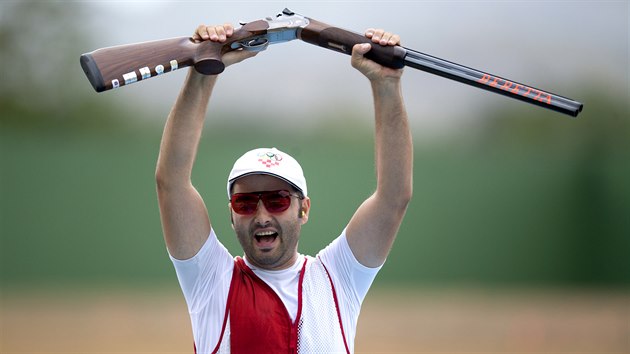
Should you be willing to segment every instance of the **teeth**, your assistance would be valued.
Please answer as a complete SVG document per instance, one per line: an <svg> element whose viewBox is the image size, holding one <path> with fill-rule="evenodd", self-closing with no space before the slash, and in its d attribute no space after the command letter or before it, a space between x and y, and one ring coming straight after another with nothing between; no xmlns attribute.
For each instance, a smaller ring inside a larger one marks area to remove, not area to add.
<svg viewBox="0 0 630 354"><path fill-rule="evenodd" d="M256 236L271 236L276 234L276 232L270 231L264 231L262 232L256 233Z"/></svg>

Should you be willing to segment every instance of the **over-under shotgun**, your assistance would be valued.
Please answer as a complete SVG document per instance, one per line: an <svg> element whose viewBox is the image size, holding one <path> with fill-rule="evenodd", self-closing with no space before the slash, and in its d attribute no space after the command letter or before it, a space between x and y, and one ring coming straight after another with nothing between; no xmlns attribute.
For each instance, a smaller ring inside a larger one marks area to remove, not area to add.
<svg viewBox="0 0 630 354"><path fill-rule="evenodd" d="M104 48L82 55L80 59L81 65L91 84L98 93L173 71L180 68L192 66L200 73L210 75L221 73L225 67L221 59L226 52L239 49L258 51L265 50L269 44L281 43L297 39L329 49L350 55L353 45L360 43L370 43L372 48L365 56L387 67L398 68L408 66L447 78L576 117L584 105L580 102L445 60L400 46L383 46L373 43L363 35L328 25L285 9L274 18L269 17L244 24L224 43L208 41L196 42L190 37L182 37Z"/></svg>

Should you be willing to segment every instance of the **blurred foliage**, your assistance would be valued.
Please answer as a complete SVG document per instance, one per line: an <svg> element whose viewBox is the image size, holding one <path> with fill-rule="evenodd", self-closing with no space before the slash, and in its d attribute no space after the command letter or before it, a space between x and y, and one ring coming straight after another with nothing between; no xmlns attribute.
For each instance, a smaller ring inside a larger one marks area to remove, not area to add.
<svg viewBox="0 0 630 354"><path fill-rule="evenodd" d="M94 94L82 73L79 63L79 56L87 46L87 38L86 27L82 21L88 18L86 8L80 3L64 5L56 2L36 1L16 1L0 3L0 56L2 79L0 83L0 110L4 113L0 117L0 128L7 129L45 130L51 129L68 130L86 130L119 129L124 124L114 107L107 106Z"/></svg>
<svg viewBox="0 0 630 354"><path fill-rule="evenodd" d="M2 73L2 82L0 86L0 96L3 100L27 108L33 108L38 106L51 107L62 109L76 92L70 88L77 79L71 74L78 61L76 57L69 60L75 48L80 48L84 42L84 33L75 19L82 17L81 6L60 6L52 2L27 1L25 2L3 2L0 20L0 60L3 64Z"/></svg>
<svg viewBox="0 0 630 354"><path fill-rule="evenodd" d="M511 104L493 110L470 132L437 144L417 146L415 154L415 196L379 282L414 284L473 284L615 286L630 286L630 183L630 127L627 104L598 89L580 95L586 107L577 120L523 104ZM0 84L0 277L2 287L29 284L75 284L118 282L125 284L174 282L174 274L162 239L153 178L162 127L130 123L142 121L144 112L109 104L88 89L78 63L84 37L77 21L83 10L79 3L61 8L51 2L28 2L2 3L0 30L0 58L4 64ZM233 254L241 253L229 225L224 181L233 161L245 150L258 146L276 146L300 159L306 172L313 201L311 220L304 229L300 252L314 254L337 236L356 208L374 189L373 144L370 129L350 127L343 115L328 120L325 126L307 133L280 133L262 124L243 132L237 125L220 127L204 134L193 179L204 197L220 238ZM29 38L38 38L37 46L28 46Z"/></svg>
<svg viewBox="0 0 630 354"><path fill-rule="evenodd" d="M489 111L486 119L462 141L450 141L444 145L416 152L415 196L413 204L391 258L406 259L404 266L418 271L425 280L443 282L448 279L456 282L551 285L555 284L593 286L630 284L630 263L626 260L630 247L630 184L630 116L625 102L604 95L598 90L581 95L586 108L579 118L575 119L521 105ZM425 240L407 243L403 238L405 230ZM392 278L401 277L392 270Z"/></svg>

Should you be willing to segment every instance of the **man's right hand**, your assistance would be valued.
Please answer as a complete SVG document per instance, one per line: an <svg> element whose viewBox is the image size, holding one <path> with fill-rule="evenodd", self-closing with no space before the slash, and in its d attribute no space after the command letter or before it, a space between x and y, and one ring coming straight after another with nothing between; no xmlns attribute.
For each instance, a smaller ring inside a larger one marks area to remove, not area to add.
<svg viewBox="0 0 630 354"><path fill-rule="evenodd" d="M234 34L234 28L231 23L226 23L223 25L199 25L192 37L194 41L199 42L209 40L215 42L223 43ZM225 53L222 58L222 61L226 67L254 56L259 52L239 49Z"/></svg>

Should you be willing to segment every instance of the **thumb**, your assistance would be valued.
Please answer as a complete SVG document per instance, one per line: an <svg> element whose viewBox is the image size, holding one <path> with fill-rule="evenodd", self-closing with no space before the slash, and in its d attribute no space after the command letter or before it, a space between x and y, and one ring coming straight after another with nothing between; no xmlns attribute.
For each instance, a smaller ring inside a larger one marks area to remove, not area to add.
<svg viewBox="0 0 630 354"><path fill-rule="evenodd" d="M352 55L355 56L355 55L362 56L372 49L370 43L360 43L353 46Z"/></svg>
<svg viewBox="0 0 630 354"><path fill-rule="evenodd" d="M351 63L353 67L358 68L360 65L365 59L363 56L369 51L371 50L371 45L368 43L361 43L353 46L352 50L351 59Z"/></svg>
<svg viewBox="0 0 630 354"><path fill-rule="evenodd" d="M226 67L240 62L251 57L256 56L259 52L255 51L239 50L235 50L227 53L222 57L222 61L223 61Z"/></svg>

